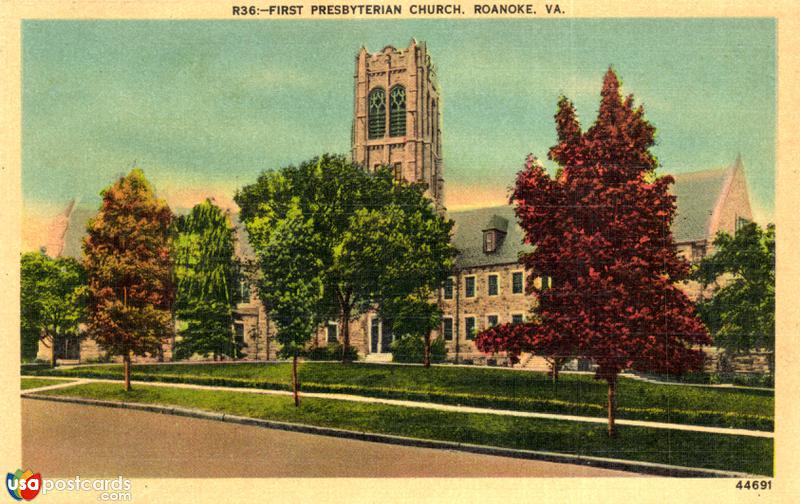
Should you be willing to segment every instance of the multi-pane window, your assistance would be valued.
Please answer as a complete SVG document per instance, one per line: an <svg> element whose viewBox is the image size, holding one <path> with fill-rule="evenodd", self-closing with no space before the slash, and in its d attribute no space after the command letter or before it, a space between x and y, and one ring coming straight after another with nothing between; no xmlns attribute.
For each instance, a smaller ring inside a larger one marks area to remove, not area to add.
<svg viewBox="0 0 800 504"><path fill-rule="evenodd" d="M399 136L404 136L406 133L406 92L403 86L394 86L390 92L390 136L394 137Z"/></svg>
<svg viewBox="0 0 800 504"><path fill-rule="evenodd" d="M445 282L444 289L444 298L447 299L453 299L454 285L454 283L452 277L448 277Z"/></svg>
<svg viewBox="0 0 800 504"><path fill-rule="evenodd" d="M443 320L443 334L445 341L449 341L453 340L453 319L446 316Z"/></svg>
<svg viewBox="0 0 800 504"><path fill-rule="evenodd" d="M467 340L474 340L476 333L476 320L474 316L465 317L465 332Z"/></svg>
<svg viewBox="0 0 800 504"><path fill-rule="evenodd" d="M522 314L513 314L512 317L512 323L517 324L522 323L524 320L524 318Z"/></svg>
<svg viewBox="0 0 800 504"><path fill-rule="evenodd" d="M496 231L492 230L485 230L484 233L484 253L490 253L495 252L497 248L497 242Z"/></svg>
<svg viewBox="0 0 800 504"><path fill-rule="evenodd" d="M515 294L519 294L523 293L524 286L523 277L523 272L512 272L512 292Z"/></svg>
<svg viewBox="0 0 800 504"><path fill-rule="evenodd" d="M496 315L488 315L487 318L487 326L489 327L493 327L498 325L498 316Z"/></svg>
<svg viewBox="0 0 800 504"><path fill-rule="evenodd" d="M465 297L470 298L475 297L475 276L466 276L465 279Z"/></svg>
<svg viewBox="0 0 800 504"><path fill-rule="evenodd" d="M541 276L541 289L543 290L548 289L552 287L552 278L547 276L543 276L542 278Z"/></svg>
<svg viewBox="0 0 800 504"><path fill-rule="evenodd" d="M380 138L385 136L386 128L386 96L385 91L381 88L375 88L369 93L368 100L368 135L370 139Z"/></svg>
<svg viewBox="0 0 800 504"><path fill-rule="evenodd" d="M497 274L490 274L487 278L487 288L489 296L494 296L498 295L499 289L499 278Z"/></svg>
<svg viewBox="0 0 800 504"><path fill-rule="evenodd" d="M338 339L338 328L336 323L328 323L327 328L327 343L336 343Z"/></svg>

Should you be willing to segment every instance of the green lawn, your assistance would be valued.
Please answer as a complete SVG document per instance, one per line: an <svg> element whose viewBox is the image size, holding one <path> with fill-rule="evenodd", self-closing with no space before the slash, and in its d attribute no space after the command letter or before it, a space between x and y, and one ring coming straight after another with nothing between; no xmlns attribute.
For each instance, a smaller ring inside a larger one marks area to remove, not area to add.
<svg viewBox="0 0 800 504"><path fill-rule="evenodd" d="M81 397L105 400L181 406L250 417L403 436L523 449L538 450L735 471L764 475L772 475L773 439L620 426L618 439L609 439L602 424L521 418L486 414L469 414L326 399L305 398L300 408L294 408L291 396L277 396L237 392L197 390L147 386L137 386L128 394L117 384L94 383L42 392L46 395Z"/></svg>
<svg viewBox="0 0 800 504"><path fill-rule="evenodd" d="M417 366L321 363L307 362L300 365L299 374L302 391L332 392L452 404L605 417L607 385L589 375L562 374L557 384L553 384L545 373L524 372L484 367L434 367L427 369ZM773 391L653 384L623 377L618 384L618 418L624 418L727 427L773 430L774 396ZM133 367L133 379L141 380L278 389L289 389L291 366L287 363L243 363L239 364L193 364L139 365ZM77 376L122 379L122 369L119 365L37 371L38 375Z"/></svg>
<svg viewBox="0 0 800 504"><path fill-rule="evenodd" d="M42 378L32 378L22 377L21 380L21 390L33 389L46 386L72 382L72 380L58 380Z"/></svg>

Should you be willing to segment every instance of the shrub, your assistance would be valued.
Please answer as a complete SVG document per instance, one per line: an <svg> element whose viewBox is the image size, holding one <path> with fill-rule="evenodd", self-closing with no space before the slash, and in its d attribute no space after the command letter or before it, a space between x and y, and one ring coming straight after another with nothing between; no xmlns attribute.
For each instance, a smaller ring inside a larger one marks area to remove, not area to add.
<svg viewBox="0 0 800 504"><path fill-rule="evenodd" d="M758 387L774 387L774 380L771 375L753 374L736 374L733 378L732 383L736 385Z"/></svg>
<svg viewBox="0 0 800 504"><path fill-rule="evenodd" d="M36 361L28 363L21 364L21 374L31 374L39 370L50 369L51 365L48 361L42 361L37 359Z"/></svg>
<svg viewBox="0 0 800 504"><path fill-rule="evenodd" d="M302 355L305 359L315 361L321 361L342 360L342 345L338 343L334 344L329 344L326 346L312 348L305 351ZM358 349L352 345L347 348L348 360L353 361L358 359Z"/></svg>
<svg viewBox="0 0 800 504"><path fill-rule="evenodd" d="M111 355L106 352L98 354L100 355L93 357L87 358L82 360L82 364L88 364L109 363L113 361Z"/></svg>
<svg viewBox="0 0 800 504"><path fill-rule="evenodd" d="M422 337L408 335L394 341L391 346L392 358L393 362L406 363L422 363L424 356L424 343ZM431 352L430 359L432 363L439 363L444 361L447 354L447 350L443 339L439 337L431 343Z"/></svg>

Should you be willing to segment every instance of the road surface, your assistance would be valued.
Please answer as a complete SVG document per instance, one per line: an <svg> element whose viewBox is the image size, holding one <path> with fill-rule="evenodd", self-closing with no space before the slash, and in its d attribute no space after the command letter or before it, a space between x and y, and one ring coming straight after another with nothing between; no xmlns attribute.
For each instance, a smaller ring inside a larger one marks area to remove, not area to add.
<svg viewBox="0 0 800 504"><path fill-rule="evenodd" d="M49 477L98 477L105 476L177 478L184 477L218 478L235 477L543 477L633 476L633 473L588 467L436 449L401 446L278 430L148 412L27 399L22 399L22 433L23 467L29 467Z"/></svg>

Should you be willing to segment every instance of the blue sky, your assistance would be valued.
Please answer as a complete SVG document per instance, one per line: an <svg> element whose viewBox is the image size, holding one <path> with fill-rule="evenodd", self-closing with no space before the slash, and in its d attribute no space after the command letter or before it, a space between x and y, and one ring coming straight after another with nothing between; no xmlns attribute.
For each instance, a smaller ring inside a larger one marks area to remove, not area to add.
<svg viewBox="0 0 800 504"><path fill-rule="evenodd" d="M569 20L259 21L25 21L23 25L23 197L27 213L46 213L77 197L94 205L101 189L136 163L175 207L209 195L229 201L234 189L254 180L261 170L298 162L323 152L349 152L354 56L362 44L374 52L389 44L404 48L412 37L426 41L438 70L442 93L446 202L449 207L500 202L529 151L543 158L556 139L552 117L560 93L572 98L587 126L596 112L603 73L611 64L620 73L624 92L634 94L659 132L655 151L665 172L675 173L728 165L741 152L757 219L771 221L774 210L776 74L774 21L766 19L573 19Z"/></svg>

